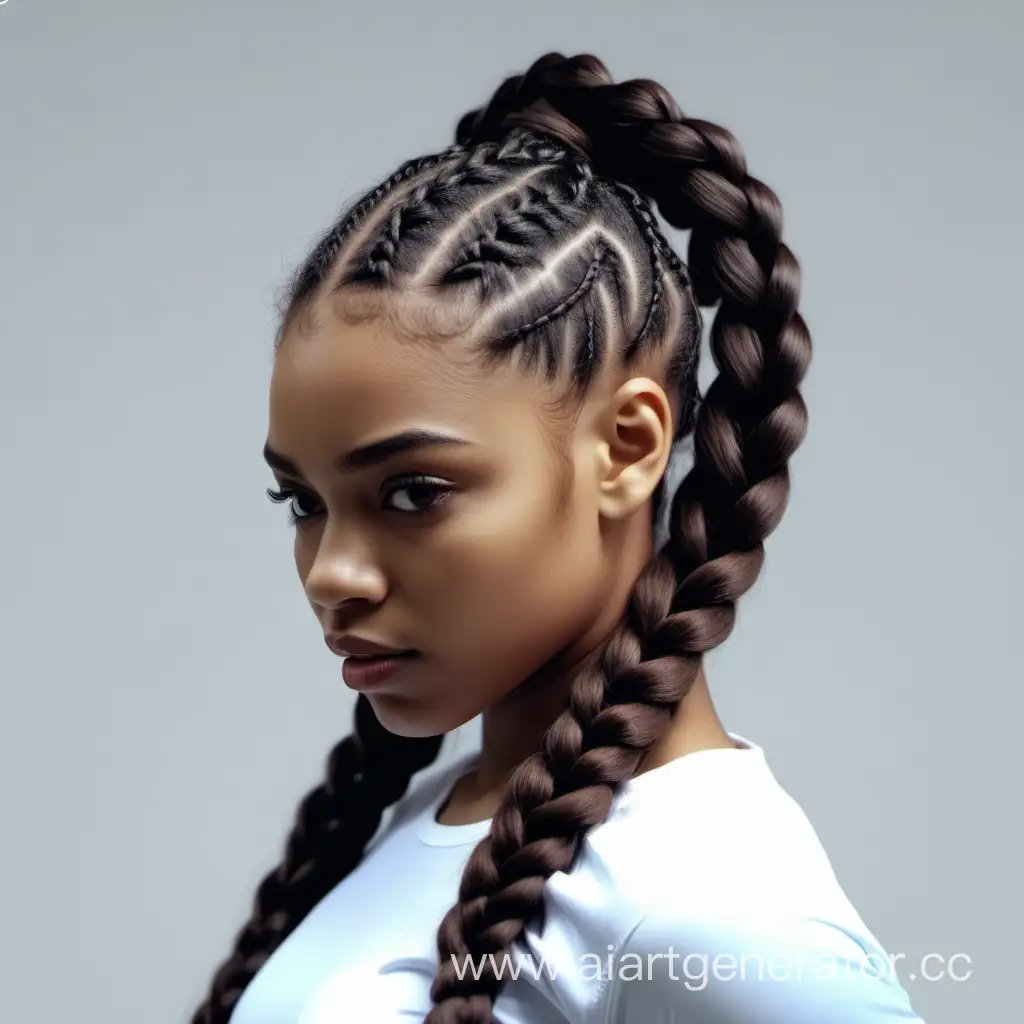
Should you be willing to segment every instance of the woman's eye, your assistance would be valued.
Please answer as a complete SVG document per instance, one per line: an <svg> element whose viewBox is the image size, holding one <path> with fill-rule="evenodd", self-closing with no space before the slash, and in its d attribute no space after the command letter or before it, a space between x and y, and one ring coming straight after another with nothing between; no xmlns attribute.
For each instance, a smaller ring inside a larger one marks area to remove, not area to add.
<svg viewBox="0 0 1024 1024"><path fill-rule="evenodd" d="M424 476L419 476L406 479L388 492L386 500L398 498L394 503L388 506L394 510L414 515L426 512L440 506L450 495L453 489L447 482Z"/></svg>
<svg viewBox="0 0 1024 1024"><path fill-rule="evenodd" d="M390 489L385 496L385 508L412 516L424 514L439 507L450 497L455 488L445 481L425 476L407 477ZM282 486L280 490L267 489L267 496L275 503L290 503L288 520L291 525L296 525L315 516L317 512L316 501L293 489Z"/></svg>

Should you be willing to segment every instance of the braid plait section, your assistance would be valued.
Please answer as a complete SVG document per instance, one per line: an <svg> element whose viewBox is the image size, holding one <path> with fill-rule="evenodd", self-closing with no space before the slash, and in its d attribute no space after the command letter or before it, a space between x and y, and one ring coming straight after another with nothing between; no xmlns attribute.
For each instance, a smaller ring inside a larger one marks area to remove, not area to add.
<svg viewBox="0 0 1024 1024"><path fill-rule="evenodd" d="M670 224L691 231L689 268L697 302L718 307L711 334L711 350L718 372L695 418L694 465L672 499L669 540L641 572L621 621L594 658L572 679L569 705L547 731L540 749L515 770L487 835L473 850L461 881L458 901L444 917L437 935L438 965L427 1024L489 1024L506 976L500 965L528 924L543 921L544 884L555 871L570 871L588 831L606 820L617 792L640 768L698 675L704 654L722 643L734 629L737 600L753 586L763 566L765 538L778 526L789 497L788 462L805 435L807 415L798 387L811 358L811 339L798 309L800 266L781 238L781 206L773 191L747 174L744 153L731 133L708 122L686 118L661 86L645 80L613 85L600 62L587 55L567 60L556 54L540 59L527 74L505 83L488 106L460 120L459 140L468 144L531 118L522 108L544 100L540 117L549 131L559 118L572 122L571 142L588 152L596 174L621 181L652 199ZM465 957L473 958L474 971L457 972Z"/></svg>
<svg viewBox="0 0 1024 1024"><path fill-rule="evenodd" d="M479 218L480 227L476 234L458 248L440 279L440 283L446 285L474 279L491 279L499 272L543 265L539 252L542 242L552 238L565 224L565 217L560 214L554 188L531 182L494 204L493 208Z"/></svg>
<svg viewBox="0 0 1024 1024"><path fill-rule="evenodd" d="M335 263L345 243L373 210L404 182L462 153L465 147L456 143L441 153L422 156L405 162L387 179L368 192L340 216L336 221L317 241L310 254L284 289L279 311L282 320L274 348L278 348L291 319L286 314L290 308L300 307L320 285Z"/></svg>
<svg viewBox="0 0 1024 1024"><path fill-rule="evenodd" d="M517 134L511 137L467 147L457 143L445 153L459 158L444 162L436 175L428 177L392 206L379 232L355 254L343 284L362 283L392 284L396 271L396 261L401 243L420 234L425 235L454 198L470 189L497 185L507 178L508 168L519 163L527 167L540 166L546 163L573 165L567 148L545 138ZM383 200L383 196L375 200L367 199L371 209Z"/></svg>
<svg viewBox="0 0 1024 1024"><path fill-rule="evenodd" d="M517 344L520 339L541 328L560 319L576 306L590 291L598 277L604 264L611 254L609 247L602 241L598 239L594 253L583 279L565 298L539 316L527 323L516 327L494 338L489 345L494 349L511 348Z"/></svg>
<svg viewBox="0 0 1024 1024"><path fill-rule="evenodd" d="M359 695L354 712L355 730L328 753L324 780L301 800L280 864L263 878L256 891L250 918L236 936L232 953L214 974L207 997L192 1017L191 1024L226 1024L240 996L264 962L325 895L356 867L381 821L384 811L404 795L414 774L436 760L443 737L416 739L401 738L382 728L364 695Z"/></svg>
<svg viewBox="0 0 1024 1024"><path fill-rule="evenodd" d="M441 168L438 174L427 178L393 205L378 235L364 246L365 255L361 260L357 254L352 269L345 279L346 283L363 282L391 283L393 264L398 246L409 234L432 223L442 202L460 189L468 186L493 184L501 179L496 159L500 147L494 143L488 143L469 149L462 149L454 161Z"/></svg>
<svg viewBox="0 0 1024 1024"><path fill-rule="evenodd" d="M610 181L612 188L627 200L631 213L650 244L654 288L646 319L640 331L627 348L627 359L634 357L652 325L655 313L663 295L663 265L668 267L677 282L682 299L691 303L690 315L694 324L697 338L701 339L703 332L703 317L693 294L689 270L666 238L648 201L630 185L617 181ZM700 400L696 367L699 351L699 343L692 346L680 346L669 366L668 381L671 385L683 387L681 407L685 412L676 426L676 438L687 437L694 428Z"/></svg>
<svg viewBox="0 0 1024 1024"><path fill-rule="evenodd" d="M634 188L614 181L611 186L628 202L628 208L635 222L647 241L651 270L652 289L648 307L643 324L626 349L624 358L632 360L648 335L663 297L664 256L668 247L663 235L657 227L655 217L647 204ZM679 282L685 290L689 285L688 279L682 278Z"/></svg>
<svg viewBox="0 0 1024 1024"><path fill-rule="evenodd" d="M566 80L571 86L596 88L614 83L610 73L597 58L586 55L569 60L556 51L542 56L524 73L506 79L485 106L468 112L459 120L456 130L456 143L470 145L488 138L500 138L513 128L534 129L562 139L580 155L589 156L594 150L582 126L559 116L557 112L545 111L536 117L523 117L524 111L547 98L548 90Z"/></svg>
<svg viewBox="0 0 1024 1024"><path fill-rule="evenodd" d="M543 269L554 242L579 227L589 207L587 199L593 173L586 162L570 159L565 147L554 148L548 141L529 134L516 133L506 142L506 151L537 171L502 196L487 205L486 209L470 220L468 236L458 247L436 282L443 286L474 280L481 282L484 295L500 291L508 294L515 286L519 271ZM501 278L505 288L494 289L494 282ZM550 164L536 163L536 159L551 160ZM527 332L519 331L514 337L523 337Z"/></svg>

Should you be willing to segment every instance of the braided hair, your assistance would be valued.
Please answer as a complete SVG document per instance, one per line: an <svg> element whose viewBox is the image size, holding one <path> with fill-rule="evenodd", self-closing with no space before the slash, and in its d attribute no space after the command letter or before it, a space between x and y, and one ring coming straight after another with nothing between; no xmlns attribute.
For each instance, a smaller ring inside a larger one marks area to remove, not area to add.
<svg viewBox="0 0 1024 1024"><path fill-rule="evenodd" d="M703 655L730 636L737 601L758 579L766 538L780 522L789 494L788 462L805 435L807 412L798 388L810 360L812 341L798 309L799 263L781 239L782 213L776 193L750 174L736 138L714 123L687 117L663 87L649 79L615 83L598 58L549 53L499 87L490 102L459 119L454 146L410 162L342 213L292 278L282 305L276 346L316 296L335 296L352 317L414 312L412 329L435 328L446 338L460 337L487 364L518 358L524 373L542 372L550 381L568 369L567 400L584 395L602 364L658 356L673 409L675 440L692 436L694 464L672 496L661 479L651 504L656 517L668 499L668 536L639 575L620 623L572 681L568 705L511 777L487 835L471 852L454 904L440 923L428 1024L488 1024L504 981L492 969L529 924L542 922L544 882L557 871L570 871L588 831L605 820L620 786L636 774L699 673ZM226 1024L243 990L269 956L321 898L355 868L387 808L405 793L414 774L437 758L441 738L404 738L385 731L362 694L356 702L353 733L330 751L325 781L302 800L281 864L258 885L253 910L191 1024ZM701 399L696 382L702 325L699 307L717 307L709 341L718 376ZM651 203L671 226L690 232L685 265L659 228ZM459 976L454 964L468 955L484 969Z"/></svg>

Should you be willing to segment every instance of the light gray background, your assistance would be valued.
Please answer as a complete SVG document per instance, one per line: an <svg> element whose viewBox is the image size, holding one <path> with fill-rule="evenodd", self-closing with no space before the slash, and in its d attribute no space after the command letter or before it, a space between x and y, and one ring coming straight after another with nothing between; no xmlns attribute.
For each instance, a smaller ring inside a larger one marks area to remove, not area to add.
<svg viewBox="0 0 1024 1024"><path fill-rule="evenodd" d="M240 3L9 0L0 7L0 338L0 391L6 491L2 514L2 912L0 1018L27 1024L103 1019L108 1024L170 1024L187 1018L244 918L256 883L276 860L297 801L321 776L325 752L349 728L350 697L298 586L285 513L262 494L272 479L262 462L275 290L340 205L407 157L446 146L456 118L547 49L597 52L619 79L647 75L665 83L688 113L728 126L786 209L786 238L805 268L803 308L814 337L808 438L793 462L793 498L733 636L707 663L726 725L764 745L779 777L809 813L850 896L889 951L971 955L975 974L964 984L904 981L929 1024L1018 1018L1014 917L1020 917L1020 769L1015 732L1020 719L1021 389L1021 7L1015 3L612 2Z"/></svg>

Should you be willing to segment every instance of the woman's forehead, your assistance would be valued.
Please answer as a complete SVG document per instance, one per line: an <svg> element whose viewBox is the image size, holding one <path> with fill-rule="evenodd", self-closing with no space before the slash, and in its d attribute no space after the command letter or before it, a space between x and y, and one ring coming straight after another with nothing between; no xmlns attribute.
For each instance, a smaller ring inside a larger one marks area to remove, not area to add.
<svg viewBox="0 0 1024 1024"><path fill-rule="evenodd" d="M289 338L278 351L271 383L269 440L273 448L285 451L331 435L335 444L346 440L355 445L368 438L412 427L428 427L471 434L482 443L508 441L521 434L525 422L537 421L543 389L540 382L509 364L489 371L468 366L465 359L448 358L449 351L460 344L457 338L417 345L393 336L373 323L322 329L313 334Z"/></svg>

